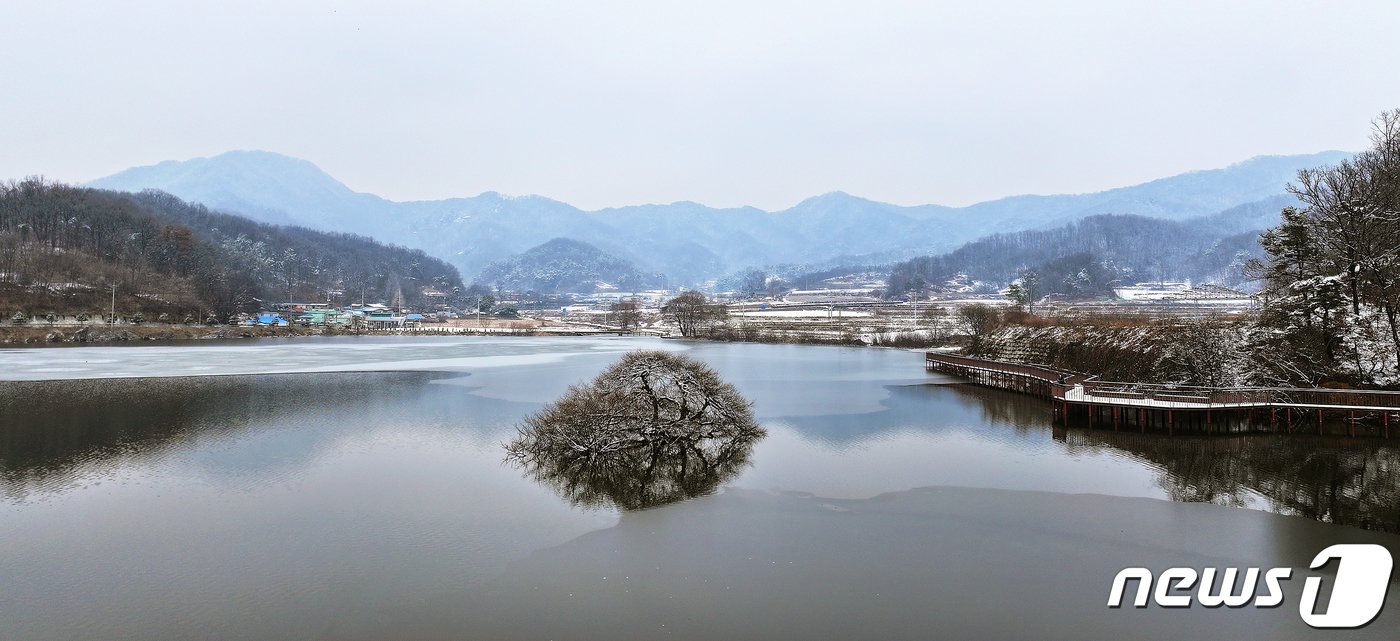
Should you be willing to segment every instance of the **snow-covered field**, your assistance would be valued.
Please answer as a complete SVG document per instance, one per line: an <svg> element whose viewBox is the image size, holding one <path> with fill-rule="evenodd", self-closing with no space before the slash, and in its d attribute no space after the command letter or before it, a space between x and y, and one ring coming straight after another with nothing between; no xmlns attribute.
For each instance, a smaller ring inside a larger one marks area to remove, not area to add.
<svg viewBox="0 0 1400 641"><path fill-rule="evenodd" d="M731 316L781 318L861 318L873 316L872 312L844 310L819 310L775 310L740 312L732 313Z"/></svg>

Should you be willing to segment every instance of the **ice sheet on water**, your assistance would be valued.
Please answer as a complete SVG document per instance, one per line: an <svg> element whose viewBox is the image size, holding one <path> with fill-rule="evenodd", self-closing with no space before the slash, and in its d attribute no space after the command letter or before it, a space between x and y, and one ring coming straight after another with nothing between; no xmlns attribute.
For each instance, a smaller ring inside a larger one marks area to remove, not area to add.
<svg viewBox="0 0 1400 641"><path fill-rule="evenodd" d="M234 344L192 342L180 345L31 348L0 350L0 380L39 380L303 373L411 371L467 372L479 369L558 362L573 356L644 349L685 350L686 345L655 339L567 338L528 337L522 338L445 337L441 338L350 337L329 339L310 338Z"/></svg>

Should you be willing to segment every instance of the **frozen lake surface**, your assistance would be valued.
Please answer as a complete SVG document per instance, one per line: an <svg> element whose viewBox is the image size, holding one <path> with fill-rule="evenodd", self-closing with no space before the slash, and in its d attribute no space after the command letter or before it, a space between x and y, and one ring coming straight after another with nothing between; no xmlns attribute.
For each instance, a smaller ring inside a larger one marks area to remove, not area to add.
<svg viewBox="0 0 1400 641"><path fill-rule="evenodd" d="M1377 541L1399 552L1400 469L1395 448L1383 442L1271 436L1175 438L1051 427L1048 405L1027 397L962 385L925 371L918 353L883 349L682 342L633 338L442 338L311 339L148 346L37 348L0 351L0 473L0 639L765 638L1301 638L1317 634L1298 619L1296 603L1311 555L1334 542ZM642 511L579 507L503 462L502 446L521 419L633 349L676 349L707 362L749 399L769 435L755 446L748 466L712 494ZM1103 606L1115 572L1128 566L1298 567L1283 608L1110 610ZM1348 638L1393 638L1400 616L1396 589L1379 620Z"/></svg>

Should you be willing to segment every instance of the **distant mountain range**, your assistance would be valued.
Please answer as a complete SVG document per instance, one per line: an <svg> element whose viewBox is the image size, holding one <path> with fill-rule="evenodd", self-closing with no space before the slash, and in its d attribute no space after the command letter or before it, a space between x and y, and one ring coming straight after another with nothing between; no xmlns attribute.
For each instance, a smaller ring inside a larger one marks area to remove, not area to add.
<svg viewBox="0 0 1400 641"><path fill-rule="evenodd" d="M958 289L983 282L992 292L1030 270L1037 275L1036 295L1059 294L1087 298L1108 293L1113 287L1140 282L1187 279L1227 286L1248 286L1243 269L1249 259L1263 257L1256 224L1236 210L1227 214L1176 221L1132 215L1099 214L1058 226L992 235L966 244L947 254L915 258L892 265L886 291L892 296L911 291Z"/></svg>
<svg viewBox="0 0 1400 641"><path fill-rule="evenodd" d="M398 202L351 190L307 161L262 151L235 151L212 157L137 167L88 183L92 187L128 191L157 189L221 210L240 213L261 221L364 234L386 241L418 248L455 264L469 280L480 276L487 267L556 238L571 239L633 264L640 274L664 273L672 285L689 284L755 267L797 264L815 269L843 264L887 264L914 257L948 252L969 241L997 232L1055 227L1096 214L1131 214L1173 220L1215 215L1254 217L1263 223L1277 216L1276 204L1298 169L1331 164L1350 155L1344 152L1258 157L1225 168L1194 172L1092 194L1011 197L957 208L937 205L897 206L837 192L809 198L786 210L770 212L754 208L714 208L691 202L643 205L587 211L540 196L509 197L493 192L449 200Z"/></svg>

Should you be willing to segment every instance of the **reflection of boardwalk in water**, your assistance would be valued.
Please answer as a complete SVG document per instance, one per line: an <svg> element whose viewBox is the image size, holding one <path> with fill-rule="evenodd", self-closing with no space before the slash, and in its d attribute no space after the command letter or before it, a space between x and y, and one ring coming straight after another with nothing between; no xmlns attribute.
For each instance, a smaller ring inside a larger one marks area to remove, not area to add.
<svg viewBox="0 0 1400 641"><path fill-rule="evenodd" d="M1264 433L1223 435L1185 434L1172 438L1132 431L1089 429L1082 422L1070 427L1051 425L1053 418L1042 407L1036 412L1033 403L1017 403L1007 391L967 385L945 386L981 406L987 421L1012 423L1018 430L1044 429L1045 437L1075 456L1099 453L1125 455L1159 471L1155 481L1173 500L1258 509L1371 530L1400 533L1400 448L1387 441L1306 434L1291 435Z"/></svg>
<svg viewBox="0 0 1400 641"><path fill-rule="evenodd" d="M1174 500L1238 506L1253 506L1251 494L1264 498L1269 511L1302 516L1318 521L1357 526L1365 529L1400 533L1400 450L1374 442L1368 445L1334 437L1294 438L1270 435L1207 438L1199 436L1169 439L1146 435L1088 430L1067 430L1064 441L1071 451L1110 448L1128 452L1163 471L1158 481Z"/></svg>
<svg viewBox="0 0 1400 641"><path fill-rule="evenodd" d="M1101 381L1094 376L1043 366L1021 364L930 352L925 355L926 369L964 378L981 385L1020 392L1052 400L1055 421L1068 425L1073 423L1131 431L1219 433L1257 432L1368 435L1389 438L1391 421L1400 413L1400 392L1293 388L1222 388Z"/></svg>

